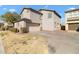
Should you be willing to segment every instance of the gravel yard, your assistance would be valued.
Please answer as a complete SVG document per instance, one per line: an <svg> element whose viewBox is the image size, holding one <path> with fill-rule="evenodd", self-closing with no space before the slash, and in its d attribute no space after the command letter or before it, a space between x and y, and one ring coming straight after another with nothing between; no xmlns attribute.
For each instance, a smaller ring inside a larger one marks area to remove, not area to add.
<svg viewBox="0 0 79 59"><path fill-rule="evenodd" d="M5 49L5 53L12 54L42 54L40 53L44 54L48 53L48 47L47 43L46 38L40 35L36 35L28 33L28 34L15 33L7 31L3 32L0 33L0 34L3 39L4 49Z"/></svg>

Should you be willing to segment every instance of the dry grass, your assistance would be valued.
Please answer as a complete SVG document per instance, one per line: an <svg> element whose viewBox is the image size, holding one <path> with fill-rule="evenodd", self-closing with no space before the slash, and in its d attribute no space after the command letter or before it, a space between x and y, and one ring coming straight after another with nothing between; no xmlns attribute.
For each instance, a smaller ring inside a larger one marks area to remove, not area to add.
<svg viewBox="0 0 79 59"><path fill-rule="evenodd" d="M25 53L30 54L43 54L48 53L48 50L46 38L40 35L32 34L29 33L27 34L14 33L9 31L4 31L6 32L2 32L1 31L0 36L3 37L3 41L5 49L6 54L7 53L13 54L17 53L15 54L25 54L23 53L27 54Z"/></svg>

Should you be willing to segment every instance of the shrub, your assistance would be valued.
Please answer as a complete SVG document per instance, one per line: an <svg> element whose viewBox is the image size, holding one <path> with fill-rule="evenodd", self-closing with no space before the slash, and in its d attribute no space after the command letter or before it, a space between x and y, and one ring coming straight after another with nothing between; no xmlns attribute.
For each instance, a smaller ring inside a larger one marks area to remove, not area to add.
<svg viewBox="0 0 79 59"><path fill-rule="evenodd" d="M79 33L79 29L78 27L76 31L78 31Z"/></svg>
<svg viewBox="0 0 79 59"><path fill-rule="evenodd" d="M8 26L4 27L5 26L1 26L0 30L3 31L10 29L9 28Z"/></svg>
<svg viewBox="0 0 79 59"><path fill-rule="evenodd" d="M17 32L19 32L19 30L15 28L10 28L9 30L16 33Z"/></svg>
<svg viewBox="0 0 79 59"><path fill-rule="evenodd" d="M1 31L5 31L5 27L2 26L0 29Z"/></svg>
<svg viewBox="0 0 79 59"><path fill-rule="evenodd" d="M6 25L5 30L8 30L10 28L7 26Z"/></svg>
<svg viewBox="0 0 79 59"><path fill-rule="evenodd" d="M28 32L26 28L24 27L19 29L21 30L22 33L27 33Z"/></svg>
<svg viewBox="0 0 79 59"><path fill-rule="evenodd" d="M5 33L1 32L0 35L1 36L7 35L9 33Z"/></svg>

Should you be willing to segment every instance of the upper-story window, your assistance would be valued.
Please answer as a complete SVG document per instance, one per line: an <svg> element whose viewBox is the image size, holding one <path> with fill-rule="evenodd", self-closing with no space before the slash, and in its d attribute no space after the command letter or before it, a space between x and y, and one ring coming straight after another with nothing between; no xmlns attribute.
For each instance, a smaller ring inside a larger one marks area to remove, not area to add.
<svg viewBox="0 0 79 59"><path fill-rule="evenodd" d="M48 13L48 18L51 18L52 17L52 13Z"/></svg>
<svg viewBox="0 0 79 59"><path fill-rule="evenodd" d="M27 14L29 11L30 10L27 10Z"/></svg>
<svg viewBox="0 0 79 59"><path fill-rule="evenodd" d="M76 16L78 16L79 18L79 12L77 12Z"/></svg>

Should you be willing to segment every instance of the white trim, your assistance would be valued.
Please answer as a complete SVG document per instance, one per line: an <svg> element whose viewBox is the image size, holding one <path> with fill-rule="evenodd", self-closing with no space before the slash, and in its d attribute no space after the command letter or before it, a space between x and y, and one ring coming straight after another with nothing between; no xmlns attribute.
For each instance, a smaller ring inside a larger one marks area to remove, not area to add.
<svg viewBox="0 0 79 59"><path fill-rule="evenodd" d="M79 23L79 21L68 21L65 23Z"/></svg>

